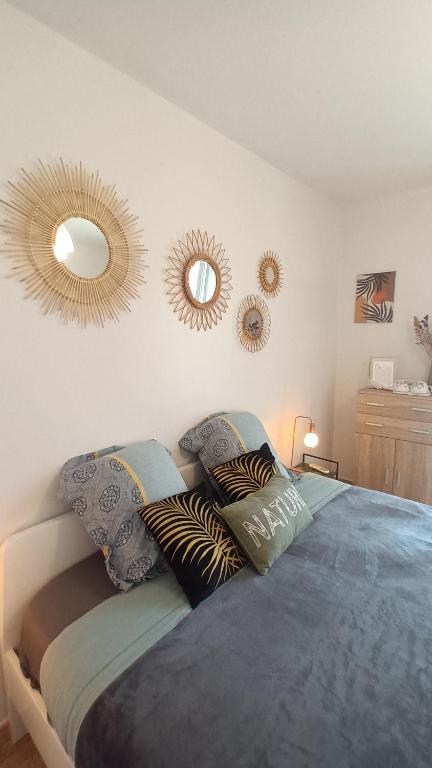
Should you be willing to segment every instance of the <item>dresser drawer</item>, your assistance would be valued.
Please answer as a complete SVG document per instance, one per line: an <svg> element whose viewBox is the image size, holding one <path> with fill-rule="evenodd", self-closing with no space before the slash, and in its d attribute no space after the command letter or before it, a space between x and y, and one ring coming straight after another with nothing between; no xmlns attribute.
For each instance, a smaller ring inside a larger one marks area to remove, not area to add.
<svg viewBox="0 0 432 768"><path fill-rule="evenodd" d="M427 424L423 421L393 418L383 415L381 410L370 413L357 413L357 417L356 429L357 433L368 434L426 444L432 444L432 424Z"/></svg>
<svg viewBox="0 0 432 768"><path fill-rule="evenodd" d="M357 408L358 413L378 417L373 419L380 422L382 418L387 417L403 420L406 419L411 421L432 423L432 398L407 395L401 395L385 392L381 393L372 391L371 393L361 393L358 395Z"/></svg>

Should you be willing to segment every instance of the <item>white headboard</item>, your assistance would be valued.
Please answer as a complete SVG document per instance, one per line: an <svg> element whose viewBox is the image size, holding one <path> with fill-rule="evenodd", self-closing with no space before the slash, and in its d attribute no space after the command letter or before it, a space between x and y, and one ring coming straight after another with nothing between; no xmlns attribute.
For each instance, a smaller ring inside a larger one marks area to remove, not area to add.
<svg viewBox="0 0 432 768"><path fill-rule="evenodd" d="M51 579L77 562L95 552L95 546L74 512L69 512L14 534L4 541L0 548L0 571L2 575L0 598L1 643L3 653L15 647L19 643L23 610L34 594ZM179 468L187 486L192 488L205 478L201 463L196 461Z"/></svg>

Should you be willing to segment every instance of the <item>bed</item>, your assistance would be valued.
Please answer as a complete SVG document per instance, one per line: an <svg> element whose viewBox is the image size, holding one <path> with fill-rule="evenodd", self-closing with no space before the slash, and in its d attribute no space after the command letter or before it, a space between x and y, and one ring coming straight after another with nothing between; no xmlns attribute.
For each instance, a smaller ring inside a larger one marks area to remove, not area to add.
<svg viewBox="0 0 432 768"><path fill-rule="evenodd" d="M45 704L40 691L32 687L30 680L23 675L15 649L20 643L23 616L27 605L33 596L52 579L67 569L95 553L95 547L74 512L69 512L13 534L0 546L0 569L2 576L0 596L1 632L0 639L7 700L7 712L12 739L15 743L28 731L48 768L73 768L74 763L66 752L55 731L49 723ZM193 487L205 478L200 462L192 460L179 468L187 487ZM66 540L68 544L66 549L63 544Z"/></svg>
<svg viewBox="0 0 432 768"><path fill-rule="evenodd" d="M248 566L191 613L179 595L170 627L121 668L84 713L74 736L75 763L62 746L68 741L57 722L62 739L48 721L45 700L23 675L14 649L19 642L24 607L35 592L59 573L95 552L74 513L64 515L12 536L2 546L3 596L3 661L7 687L9 719L15 739L28 729L48 768L137 768L188 768L192 765L214 768L221 766L291 768L383 766L425 768L431 765L432 697L432 601L430 583L432 572L432 508L423 505L363 489L345 487L315 510L315 519L263 578ZM59 680L66 680L69 693L73 688L80 646L80 618L51 645L51 688L58 696ZM90 670L99 653L94 617L103 638L109 597L103 611L89 611L85 618ZM200 478L200 466L192 463L181 470L189 488ZM70 731L70 703L62 690L59 711ZM146 585L131 591L132 600L140 600ZM90 681L82 679L79 690L80 702ZM67 536L67 552L60 544ZM325 490L332 481L322 479Z"/></svg>

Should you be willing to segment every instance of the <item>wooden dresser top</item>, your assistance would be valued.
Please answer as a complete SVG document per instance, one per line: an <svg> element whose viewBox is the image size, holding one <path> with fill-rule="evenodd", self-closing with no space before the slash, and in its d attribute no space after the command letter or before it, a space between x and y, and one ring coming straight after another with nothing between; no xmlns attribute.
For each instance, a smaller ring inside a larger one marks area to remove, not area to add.
<svg viewBox="0 0 432 768"><path fill-rule="evenodd" d="M432 395L427 396L421 395L404 394L396 393L390 390L371 388L361 388L358 393L360 395L366 395L369 397L375 397L379 399L384 398L395 401L411 401L415 400L419 402L432 402Z"/></svg>
<svg viewBox="0 0 432 768"><path fill-rule="evenodd" d="M431 442L432 432L430 426L426 429L421 422L432 424L432 396L426 396L394 393L390 391L371 388L360 389L357 398L357 431L390 436L408 439L419 442Z"/></svg>

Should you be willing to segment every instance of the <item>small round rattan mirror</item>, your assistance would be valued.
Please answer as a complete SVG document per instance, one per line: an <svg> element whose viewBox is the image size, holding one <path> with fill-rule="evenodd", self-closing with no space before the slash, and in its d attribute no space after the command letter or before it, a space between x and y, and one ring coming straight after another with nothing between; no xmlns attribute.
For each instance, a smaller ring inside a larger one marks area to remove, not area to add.
<svg viewBox="0 0 432 768"><path fill-rule="evenodd" d="M170 256L171 265L166 270L169 297L175 312L179 313L179 320L198 330L207 330L218 322L227 308L232 288L229 263L221 244L217 244L213 235L210 239L207 233L197 230L186 234L185 242L179 241L178 246L173 248L175 256Z"/></svg>
<svg viewBox="0 0 432 768"><path fill-rule="evenodd" d="M237 320L237 328L240 341L245 348L252 353L261 350L268 340L270 333L271 322L269 310L266 304L261 297L253 295L248 295L241 304L238 311Z"/></svg>
<svg viewBox="0 0 432 768"><path fill-rule="evenodd" d="M267 298L274 298L279 292L283 282L283 274L282 265L278 257L273 251L269 250L264 253L259 262L258 273L258 280L260 288Z"/></svg>
<svg viewBox="0 0 432 768"><path fill-rule="evenodd" d="M143 255L145 250L140 241L137 219L129 213L126 201L119 199L114 187L103 186L99 174L88 173L82 166L68 165L61 160L51 165L39 164L34 172L21 171L20 178L16 184L10 183L11 191L10 201L0 201L7 210L7 217L1 225L9 238L5 249L13 262L13 272L25 284L27 296L40 299L45 313L58 312L65 321L75 320L84 325L91 322L102 325L106 319L119 319L119 312L129 309L129 300L139 296L137 286L143 282Z"/></svg>

